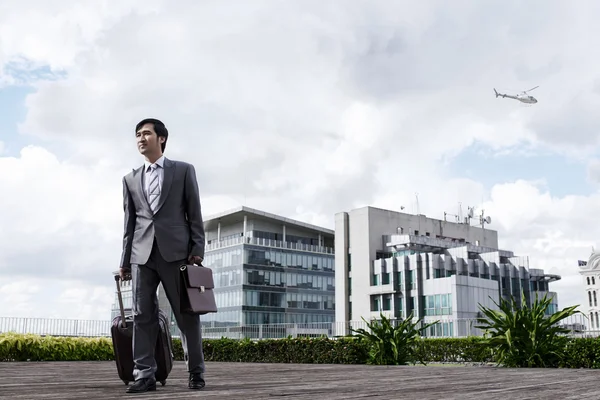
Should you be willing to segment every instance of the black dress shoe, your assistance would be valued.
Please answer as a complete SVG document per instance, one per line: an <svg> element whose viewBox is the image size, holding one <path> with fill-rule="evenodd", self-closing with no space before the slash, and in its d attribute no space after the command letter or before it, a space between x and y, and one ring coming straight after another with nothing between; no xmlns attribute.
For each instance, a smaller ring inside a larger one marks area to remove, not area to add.
<svg viewBox="0 0 600 400"><path fill-rule="evenodd" d="M146 378L141 379L137 380L127 389L126 393L143 393L149 391L156 391L156 381L152 379Z"/></svg>
<svg viewBox="0 0 600 400"><path fill-rule="evenodd" d="M190 376L188 384L189 389L201 389L205 387L205 382L202 373L192 373L194 374L190 374Z"/></svg>

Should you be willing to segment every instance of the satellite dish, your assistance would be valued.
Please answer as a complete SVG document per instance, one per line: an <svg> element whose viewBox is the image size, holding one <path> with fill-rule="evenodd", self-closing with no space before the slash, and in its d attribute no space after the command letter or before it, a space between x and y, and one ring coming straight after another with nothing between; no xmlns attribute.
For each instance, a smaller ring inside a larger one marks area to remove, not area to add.
<svg viewBox="0 0 600 400"><path fill-rule="evenodd" d="M485 219L485 220L489 225L491 222L491 217L489 216L488 215Z"/></svg>

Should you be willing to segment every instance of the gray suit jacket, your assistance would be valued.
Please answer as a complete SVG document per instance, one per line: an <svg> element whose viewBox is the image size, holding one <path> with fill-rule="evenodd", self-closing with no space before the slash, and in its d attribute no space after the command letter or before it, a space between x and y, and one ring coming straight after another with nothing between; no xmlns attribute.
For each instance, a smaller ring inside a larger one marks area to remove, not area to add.
<svg viewBox="0 0 600 400"><path fill-rule="evenodd" d="M161 255L166 261L171 262L187 259L189 255L195 255L204 258L205 242L205 235L198 187L194 165L179 161L174 161L164 158L164 175L161 195L155 214L151 210L143 190L144 166L132 171L123 178L124 233L123 240L123 249L121 259L121 268L129 269L132 264L143 265L148 261L155 237Z"/></svg>

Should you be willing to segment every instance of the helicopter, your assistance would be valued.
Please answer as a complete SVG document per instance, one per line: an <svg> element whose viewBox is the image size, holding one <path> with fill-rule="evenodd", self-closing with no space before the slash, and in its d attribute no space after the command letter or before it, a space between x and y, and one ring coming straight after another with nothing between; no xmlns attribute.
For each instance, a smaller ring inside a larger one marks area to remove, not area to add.
<svg viewBox="0 0 600 400"><path fill-rule="evenodd" d="M540 86L537 86L533 88L522 92L516 95L510 95L506 94L498 93L494 87L494 91L497 99L499 97L505 98L508 98L517 100L523 103L529 104L533 104L537 103L537 99L532 96L528 94L528 92L533 90L539 87Z"/></svg>

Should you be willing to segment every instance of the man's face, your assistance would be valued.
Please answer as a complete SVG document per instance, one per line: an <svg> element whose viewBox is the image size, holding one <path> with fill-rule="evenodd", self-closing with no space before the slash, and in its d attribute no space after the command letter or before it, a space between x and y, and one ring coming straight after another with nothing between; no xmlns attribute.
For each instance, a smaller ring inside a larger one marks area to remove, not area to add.
<svg viewBox="0 0 600 400"><path fill-rule="evenodd" d="M160 144L164 142L164 138L157 136L152 123L147 123L142 126L136 133L136 139L139 152L144 155L157 154L162 152Z"/></svg>

